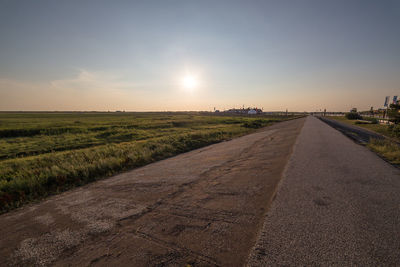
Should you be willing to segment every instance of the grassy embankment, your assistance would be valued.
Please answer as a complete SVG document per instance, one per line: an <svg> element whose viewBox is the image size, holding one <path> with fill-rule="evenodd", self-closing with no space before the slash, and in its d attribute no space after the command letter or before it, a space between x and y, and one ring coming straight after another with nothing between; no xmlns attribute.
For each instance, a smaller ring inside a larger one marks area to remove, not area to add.
<svg viewBox="0 0 400 267"><path fill-rule="evenodd" d="M252 132L256 129L275 122L292 118L293 117L249 117L204 115L196 113L0 113L0 213L20 206L25 203L43 198L49 195L64 191L70 188L88 183L100 178L110 176L119 172L137 167L204 146L226 140Z"/></svg>
<svg viewBox="0 0 400 267"><path fill-rule="evenodd" d="M378 133L389 138L386 140L381 140L371 139L367 145L370 149L383 157L393 164L400 165L400 146L395 142L400 142L400 138L392 131L389 129L388 125L380 124L357 124L355 120L349 120L342 116L338 116L334 117L330 117L330 118L349 124L364 128Z"/></svg>

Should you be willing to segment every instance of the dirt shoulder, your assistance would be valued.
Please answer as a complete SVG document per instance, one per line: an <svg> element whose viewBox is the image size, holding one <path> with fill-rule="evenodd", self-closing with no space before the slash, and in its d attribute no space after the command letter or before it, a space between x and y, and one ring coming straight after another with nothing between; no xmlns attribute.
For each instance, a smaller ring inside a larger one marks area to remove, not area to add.
<svg viewBox="0 0 400 267"><path fill-rule="evenodd" d="M296 139L304 123L305 118L274 124L253 134L193 151L112 177L50 198L44 202L26 207L0 216L0 257L7 260L3 265L46 265L65 266L108 265L117 264L121 266L174 265L240 266L244 264L262 223Z"/></svg>

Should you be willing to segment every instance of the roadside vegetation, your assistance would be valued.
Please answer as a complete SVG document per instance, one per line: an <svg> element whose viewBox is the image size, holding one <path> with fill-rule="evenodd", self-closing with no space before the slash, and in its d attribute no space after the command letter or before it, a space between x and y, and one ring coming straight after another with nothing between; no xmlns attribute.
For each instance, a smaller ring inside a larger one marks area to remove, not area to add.
<svg viewBox="0 0 400 267"><path fill-rule="evenodd" d="M370 120L373 118L363 117L355 119L354 120L354 116L345 116L334 116L330 118L349 124L358 126L380 134L387 138L384 140L371 139L367 145L367 147L387 160L391 163L400 166L400 124L379 124L374 121L367 123L360 123L360 120Z"/></svg>
<svg viewBox="0 0 400 267"><path fill-rule="evenodd" d="M349 119L343 116L330 116L329 118L337 120L341 122L360 127L373 131L382 135L397 140L395 141L400 141L400 134L399 136L394 132L393 132L389 126L390 125L383 124L379 124L374 122L368 123L361 123L360 124L358 120ZM364 117L363 116L363 120L370 120L371 118Z"/></svg>
<svg viewBox="0 0 400 267"><path fill-rule="evenodd" d="M400 148L399 144L389 140L383 140L371 139L367 146L368 147L372 150L380 155L393 164L400 166Z"/></svg>
<svg viewBox="0 0 400 267"><path fill-rule="evenodd" d="M292 119L294 117L258 116L253 117L239 116L218 116L209 114L193 113L121 113L0 113L0 213L20 206L25 203L45 197L126 170L137 167L184 152L253 132L257 129L282 120Z"/></svg>

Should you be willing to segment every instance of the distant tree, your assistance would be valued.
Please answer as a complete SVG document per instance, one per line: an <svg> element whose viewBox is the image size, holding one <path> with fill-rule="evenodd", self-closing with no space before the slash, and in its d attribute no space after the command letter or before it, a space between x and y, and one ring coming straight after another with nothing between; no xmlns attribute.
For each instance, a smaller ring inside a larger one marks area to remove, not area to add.
<svg viewBox="0 0 400 267"><path fill-rule="evenodd" d="M350 113L346 113L346 115L345 115L348 120L357 120L362 119L361 115L359 113L355 112L348 112Z"/></svg>
<svg viewBox="0 0 400 267"><path fill-rule="evenodd" d="M400 122L400 104L398 103L394 104L390 104L388 111L388 113L389 121L394 123L395 124L399 124Z"/></svg>

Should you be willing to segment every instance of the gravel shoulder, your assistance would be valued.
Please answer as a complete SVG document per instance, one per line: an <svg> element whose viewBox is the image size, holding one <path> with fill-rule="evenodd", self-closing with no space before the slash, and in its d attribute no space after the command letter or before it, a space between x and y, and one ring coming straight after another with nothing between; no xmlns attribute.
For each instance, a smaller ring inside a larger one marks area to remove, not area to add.
<svg viewBox="0 0 400 267"><path fill-rule="evenodd" d="M161 265L184 266L188 264L199 266L241 266L245 264L249 251L253 246L267 210L271 202L296 139L304 123L305 118L275 124L256 133L196 150L75 189L50 198L43 202L27 206L0 216L0 265L73 266L109 266L114 264L120 266L154 266Z"/></svg>
<svg viewBox="0 0 400 267"><path fill-rule="evenodd" d="M284 177L279 185L276 197L265 219L261 233L249 257L248 266L398 266L400 257L400 171L384 161L366 148L356 144L335 130L316 118L309 116L298 139L292 156L287 166Z"/></svg>

